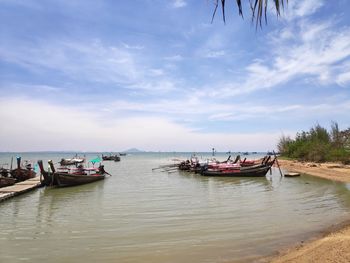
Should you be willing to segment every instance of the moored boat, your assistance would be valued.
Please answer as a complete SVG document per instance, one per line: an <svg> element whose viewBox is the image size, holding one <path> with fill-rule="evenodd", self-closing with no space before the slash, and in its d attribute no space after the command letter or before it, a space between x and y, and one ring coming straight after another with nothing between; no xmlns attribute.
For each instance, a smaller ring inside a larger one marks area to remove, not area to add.
<svg viewBox="0 0 350 263"><path fill-rule="evenodd" d="M92 174L85 174L81 175L79 174L59 173L55 173L54 175L56 179L57 185L57 186L62 187L73 186L85 184L105 179L105 174L101 174L101 173L96 172Z"/></svg>
<svg viewBox="0 0 350 263"><path fill-rule="evenodd" d="M211 169L203 170L200 175L207 176L211 176L232 177L264 177L271 167L272 166L258 166L260 167L255 167L243 168L243 167L232 169Z"/></svg>
<svg viewBox="0 0 350 263"><path fill-rule="evenodd" d="M14 178L18 181L22 181L27 180L36 176L36 174L33 169L31 163L26 163L24 168L22 167L21 166L21 157L17 157L17 168L10 170L10 175L11 173L12 178Z"/></svg>
<svg viewBox="0 0 350 263"><path fill-rule="evenodd" d="M75 165L85 162L85 158L81 158L76 156L72 158L62 158L60 162L59 162L61 166L70 165Z"/></svg>
<svg viewBox="0 0 350 263"><path fill-rule="evenodd" d="M10 170L2 167L0 169L0 176L3 177L8 177L10 173Z"/></svg>
<svg viewBox="0 0 350 263"><path fill-rule="evenodd" d="M3 187L14 185L16 183L16 179L15 178L7 177L0 176L0 188Z"/></svg>
<svg viewBox="0 0 350 263"><path fill-rule="evenodd" d="M275 159L271 161L270 162L270 158L264 159L264 161L260 164L256 164L249 166L242 166L239 164L219 164L212 166L203 167L201 171L201 175L206 176L211 176L234 177L262 177L266 175L266 174L271 168L275 161Z"/></svg>
<svg viewBox="0 0 350 263"><path fill-rule="evenodd" d="M39 160L38 163L41 173L43 176L43 185L48 186L54 186L63 187L80 185L90 183L101 180L105 179L105 174L109 174L104 170L104 165L101 165L97 168L91 167L93 168L85 168L81 166L74 168L66 168L62 171L56 171L52 161L49 161L50 171L44 171L43 164L41 160Z"/></svg>
<svg viewBox="0 0 350 263"><path fill-rule="evenodd" d="M113 155L112 154L108 156L106 156L102 154L102 159L105 161L120 161L120 158L117 154Z"/></svg>

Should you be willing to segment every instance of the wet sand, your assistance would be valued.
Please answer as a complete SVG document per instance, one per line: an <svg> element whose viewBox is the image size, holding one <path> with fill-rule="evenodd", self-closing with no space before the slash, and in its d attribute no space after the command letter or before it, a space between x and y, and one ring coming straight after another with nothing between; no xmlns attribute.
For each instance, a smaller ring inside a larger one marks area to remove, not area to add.
<svg viewBox="0 0 350 263"><path fill-rule="evenodd" d="M341 263L350 262L350 221L335 225L334 225L316 237L304 243L303 241L288 249L280 252L275 256L264 260L261 262L271 262L275 263L286 262L292 263L297 262L334 262ZM285 160L279 160L279 163L283 171L303 173L324 178L326 179L350 183L350 165L345 165L334 163L326 163L320 164L316 163L291 161Z"/></svg>
<svg viewBox="0 0 350 263"><path fill-rule="evenodd" d="M305 173L311 175L316 176L327 179L332 180L343 182L350 182L350 165L345 165L337 163L321 163L323 164L308 162L301 162L285 160L279 160L280 165L283 170L287 170L289 172L294 172Z"/></svg>

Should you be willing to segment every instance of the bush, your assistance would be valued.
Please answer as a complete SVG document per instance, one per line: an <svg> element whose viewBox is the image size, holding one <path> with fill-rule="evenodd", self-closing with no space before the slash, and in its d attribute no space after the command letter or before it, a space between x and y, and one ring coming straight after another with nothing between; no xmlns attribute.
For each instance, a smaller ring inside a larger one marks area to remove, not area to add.
<svg viewBox="0 0 350 263"><path fill-rule="evenodd" d="M277 147L282 156L297 159L303 161L310 161L319 162L332 161L334 162L339 161L345 163L350 163L350 151L348 150L348 144L349 140L346 136L344 140L344 134L347 135L349 130L339 131L338 124L333 122L331 132L329 132L318 124L311 128L309 132L302 131L301 133L297 133L296 138L293 140L289 137L282 136L279 141Z"/></svg>

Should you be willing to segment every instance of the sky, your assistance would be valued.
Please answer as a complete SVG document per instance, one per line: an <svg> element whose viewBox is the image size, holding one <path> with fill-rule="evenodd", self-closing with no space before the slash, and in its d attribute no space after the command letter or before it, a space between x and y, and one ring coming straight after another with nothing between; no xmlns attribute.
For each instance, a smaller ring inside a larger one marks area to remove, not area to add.
<svg viewBox="0 0 350 263"><path fill-rule="evenodd" d="M132 147L147 151L211 151L212 147L219 151L265 151L274 150L281 136L292 136L317 124L327 128L335 121L341 130L350 127L350 7L349 0L329 1L324 0L290 1L278 18L271 2L268 11L268 21L259 28L252 24L249 6L243 6L244 18L240 17L234 1L227 1L225 24L222 19L220 9L211 23L214 5L212 0L143 0L125 1L103 0L0 0L0 151L122 151Z"/></svg>

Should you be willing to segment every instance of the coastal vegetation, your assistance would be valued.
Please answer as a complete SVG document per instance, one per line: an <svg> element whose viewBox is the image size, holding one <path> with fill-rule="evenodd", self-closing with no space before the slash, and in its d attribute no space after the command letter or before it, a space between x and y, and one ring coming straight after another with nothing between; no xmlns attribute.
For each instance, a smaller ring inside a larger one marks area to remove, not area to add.
<svg viewBox="0 0 350 263"><path fill-rule="evenodd" d="M317 124L308 131L303 131L296 134L295 139L283 135L280 139L277 146L281 156L296 159L303 161L324 162L328 161L333 162L341 162L345 164L350 164L350 128L341 131L337 123L333 121L330 131L318 124Z"/></svg>

